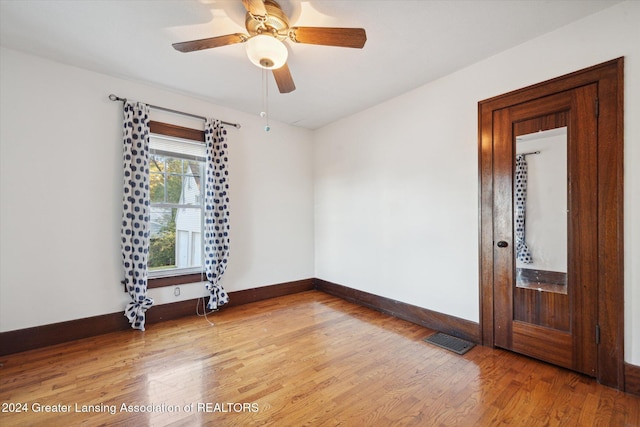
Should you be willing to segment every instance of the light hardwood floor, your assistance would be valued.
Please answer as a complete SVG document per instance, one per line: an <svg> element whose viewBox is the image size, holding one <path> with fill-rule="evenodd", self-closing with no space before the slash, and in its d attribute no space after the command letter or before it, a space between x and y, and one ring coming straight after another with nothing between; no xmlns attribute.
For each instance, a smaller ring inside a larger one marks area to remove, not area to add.
<svg viewBox="0 0 640 427"><path fill-rule="evenodd" d="M238 426L261 425L290 426L491 426L495 425L640 426L640 398L600 385L587 377L502 350L478 346L461 356L422 341L435 332L316 291L311 291L231 308L209 316L215 327L195 316L149 326L146 332L124 331L0 358L3 366L0 370L0 426L44 425L49 426L97 425L152 426ZM72 412L45 412L66 409Z"/></svg>

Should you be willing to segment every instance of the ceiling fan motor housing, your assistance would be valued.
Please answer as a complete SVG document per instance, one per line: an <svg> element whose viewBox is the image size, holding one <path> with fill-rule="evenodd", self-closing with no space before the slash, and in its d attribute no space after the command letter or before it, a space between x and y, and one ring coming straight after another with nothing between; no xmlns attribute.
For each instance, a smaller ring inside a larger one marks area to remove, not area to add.
<svg viewBox="0 0 640 427"><path fill-rule="evenodd" d="M253 36L259 34L270 33L281 41L287 38L287 31L289 27L289 22L287 17L278 4L272 0L265 0L264 4L267 13L266 17L254 16L247 11L245 23L246 28L249 34Z"/></svg>

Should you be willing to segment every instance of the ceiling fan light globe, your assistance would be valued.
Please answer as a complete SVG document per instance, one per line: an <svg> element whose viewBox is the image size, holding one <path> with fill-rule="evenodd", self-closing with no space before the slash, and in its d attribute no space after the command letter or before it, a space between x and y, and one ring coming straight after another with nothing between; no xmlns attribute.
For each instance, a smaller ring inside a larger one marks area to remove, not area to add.
<svg viewBox="0 0 640 427"><path fill-rule="evenodd" d="M246 48L247 56L253 64L261 68L272 69L277 69L281 67L286 63L288 55L288 51L285 45L278 39L270 35L261 34L250 38L246 43Z"/></svg>

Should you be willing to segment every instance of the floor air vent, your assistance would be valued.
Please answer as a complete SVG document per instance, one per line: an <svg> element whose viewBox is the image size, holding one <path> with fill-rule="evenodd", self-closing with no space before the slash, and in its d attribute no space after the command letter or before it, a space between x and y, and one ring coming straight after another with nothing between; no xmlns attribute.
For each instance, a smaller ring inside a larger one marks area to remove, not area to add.
<svg viewBox="0 0 640 427"><path fill-rule="evenodd" d="M424 339L424 341L431 343L461 355L464 354L476 345L471 342L442 333L437 333Z"/></svg>

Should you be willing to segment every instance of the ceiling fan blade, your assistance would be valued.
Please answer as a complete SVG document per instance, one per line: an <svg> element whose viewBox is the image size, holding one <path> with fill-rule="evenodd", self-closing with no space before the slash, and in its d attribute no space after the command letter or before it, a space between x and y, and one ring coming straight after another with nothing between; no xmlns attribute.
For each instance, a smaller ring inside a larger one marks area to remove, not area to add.
<svg viewBox="0 0 640 427"><path fill-rule="evenodd" d="M277 69L273 69L272 71L278 87L280 93L289 93L295 90L296 88L294 83L289 69L286 63L283 66Z"/></svg>
<svg viewBox="0 0 640 427"><path fill-rule="evenodd" d="M177 43L171 44L175 49L181 52L189 52L206 49L219 47L244 42L249 38L247 35L240 33L235 33L222 36Z"/></svg>
<svg viewBox="0 0 640 427"><path fill-rule="evenodd" d="M364 29L360 28L343 28L321 27L290 27L290 38L295 42L300 43L341 47L362 48L366 41L366 33Z"/></svg>
<svg viewBox="0 0 640 427"><path fill-rule="evenodd" d="M266 16L267 12L263 0L241 0L246 10L253 16Z"/></svg>

